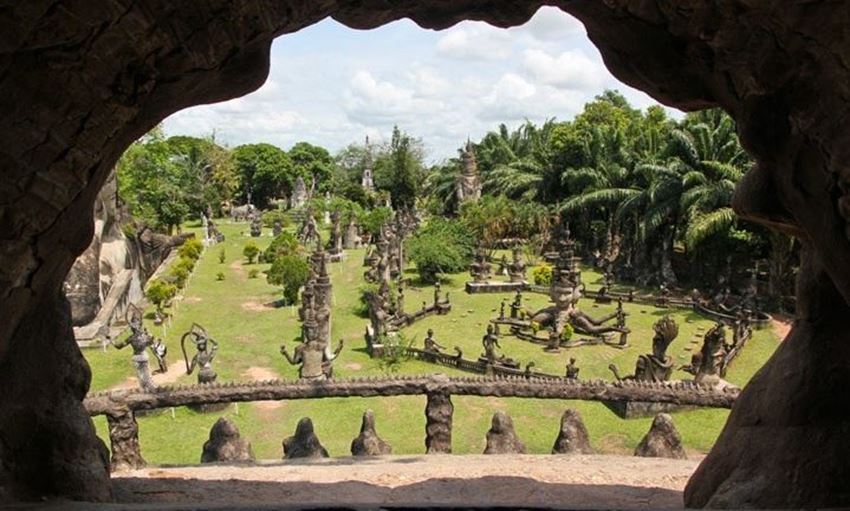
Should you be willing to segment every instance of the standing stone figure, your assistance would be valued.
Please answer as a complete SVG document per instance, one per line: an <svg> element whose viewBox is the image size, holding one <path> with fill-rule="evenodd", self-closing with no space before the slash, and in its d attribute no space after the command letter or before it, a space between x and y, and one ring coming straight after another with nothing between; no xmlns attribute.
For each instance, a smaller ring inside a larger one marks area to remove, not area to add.
<svg viewBox="0 0 850 511"><path fill-rule="evenodd" d="M494 326L490 323L487 327L487 332L482 339L482 344L485 351L482 357L484 357L488 364L495 364L499 359L496 354L496 348L501 348L498 341L498 337L495 333Z"/></svg>
<svg viewBox="0 0 850 511"><path fill-rule="evenodd" d="M279 219L275 219L273 223L272 230L273 235L275 238L279 236L282 232L283 226L282 221Z"/></svg>
<svg viewBox="0 0 850 511"><path fill-rule="evenodd" d="M510 315L511 319L520 319L520 312L522 309L522 294L520 290L517 290L513 301L510 306L511 312L510 310Z"/></svg>
<svg viewBox="0 0 850 511"><path fill-rule="evenodd" d="M155 387L151 378L147 349L153 347L154 343L154 339L143 326L142 321L141 311L133 307L136 312L130 311L129 325L131 330L130 336L122 342L114 343L107 333L107 343L111 344L117 349L122 349L129 344L132 348L133 352L132 360L136 370L138 382L141 389L147 392L153 392Z"/></svg>
<svg viewBox="0 0 850 511"><path fill-rule="evenodd" d="M190 330L185 333L181 338L181 346L184 356L184 360L186 364L187 375L191 375L197 367L198 373L197 380L199 384L212 383L217 379L217 375L211 366L218 349L218 343L208 335L204 328L197 324L193 324ZM188 337L195 346L197 350L190 363L187 355L185 342Z"/></svg>
<svg viewBox="0 0 850 511"><path fill-rule="evenodd" d="M458 178L456 184L456 195L459 203L467 201L476 202L481 198L481 183L479 175L473 146L471 141L467 141L465 148L461 152L461 157L463 164L463 172Z"/></svg>
<svg viewBox="0 0 850 511"><path fill-rule="evenodd" d="M333 373L332 363L339 355L343 348L343 343L341 339L336 349L332 351L329 344L324 344L315 339L310 338L311 334L302 334L303 343L295 349L294 356L290 355L284 344L280 347L280 354L292 365L300 365L298 378L312 380L322 380L331 378ZM305 321L305 331L309 327Z"/></svg>
<svg viewBox="0 0 850 511"><path fill-rule="evenodd" d="M167 362L166 358L167 354L167 347L161 339L157 338L151 348L157 361L158 365L158 370L154 373L166 373L168 370Z"/></svg>
<svg viewBox="0 0 850 511"><path fill-rule="evenodd" d="M726 334L723 322L719 322L705 334L701 351L693 356L690 367L685 367L682 369L695 375L694 381L697 383L712 384L717 384L721 383L721 377L725 371L725 361L727 353L725 345Z"/></svg>
<svg viewBox="0 0 850 511"><path fill-rule="evenodd" d="M510 282L517 283L521 283L525 282L525 273L527 265L522 258L520 247L515 246L512 250L512 260L508 267L508 273L510 278Z"/></svg>

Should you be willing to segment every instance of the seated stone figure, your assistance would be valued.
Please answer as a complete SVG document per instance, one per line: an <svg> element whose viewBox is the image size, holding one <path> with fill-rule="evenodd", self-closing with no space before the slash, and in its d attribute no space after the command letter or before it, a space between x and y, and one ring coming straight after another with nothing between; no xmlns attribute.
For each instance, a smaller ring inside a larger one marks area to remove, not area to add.
<svg viewBox="0 0 850 511"><path fill-rule="evenodd" d="M427 336L424 341L424 351L427 353L438 354L442 352L440 351L446 348L438 343L434 338L434 333L433 329L428 329Z"/></svg>
<svg viewBox="0 0 850 511"><path fill-rule="evenodd" d="M630 380L660 382L668 381L672 374L674 361L672 357L665 353L670 344L678 335L678 326L668 314L652 325L655 332L652 344L653 353L640 355L636 363L634 375L620 377L616 365L608 365L618 380Z"/></svg>
<svg viewBox="0 0 850 511"><path fill-rule="evenodd" d="M705 334L703 344L700 352L693 355L691 361L690 365L684 366L681 369L695 376L694 381L697 383L701 383L713 385L724 383L721 378L725 371L725 362L727 353L725 343L726 336L725 331L725 327L722 322L718 322Z"/></svg>

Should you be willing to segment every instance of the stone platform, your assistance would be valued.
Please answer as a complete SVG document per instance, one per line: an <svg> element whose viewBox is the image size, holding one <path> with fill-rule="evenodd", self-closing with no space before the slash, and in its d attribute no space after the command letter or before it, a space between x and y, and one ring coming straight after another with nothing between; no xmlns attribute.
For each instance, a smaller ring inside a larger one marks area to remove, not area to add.
<svg viewBox="0 0 850 511"><path fill-rule="evenodd" d="M488 282L466 282L465 287L465 291L470 294L493 293L514 293L519 290L522 291L526 288L527 284L522 282L506 282L490 281Z"/></svg>
<svg viewBox="0 0 850 511"><path fill-rule="evenodd" d="M682 488L701 459L677 460L623 456L593 455L399 455L368 458L334 458L314 460L263 461L253 465L223 465L154 467L112 474L116 504L101 505L61 502L28 505L26 509L98 510L131 509L296 509L300 507L334 507L338 509L387 507L500 506L557 509L682 509Z"/></svg>

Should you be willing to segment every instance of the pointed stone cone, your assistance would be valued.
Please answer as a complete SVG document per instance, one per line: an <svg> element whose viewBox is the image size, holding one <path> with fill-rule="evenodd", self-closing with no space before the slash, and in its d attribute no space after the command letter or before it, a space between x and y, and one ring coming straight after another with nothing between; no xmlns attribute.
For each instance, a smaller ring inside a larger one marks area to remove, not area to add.
<svg viewBox="0 0 850 511"><path fill-rule="evenodd" d="M590 444L588 432L578 411L571 409L566 409L561 418L559 433L552 449L552 454L592 454L593 450Z"/></svg>
<svg viewBox="0 0 850 511"><path fill-rule="evenodd" d="M204 444L200 463L244 461L254 461L255 458L250 443L243 439L241 437L237 427L231 420L225 417L220 417L210 430L209 438Z"/></svg>
<svg viewBox="0 0 850 511"><path fill-rule="evenodd" d="M521 454L525 453L525 445L518 439L513 426L512 420L509 415L500 411L495 413L492 419L491 427L486 436L487 441L484 454Z"/></svg>
<svg viewBox="0 0 850 511"><path fill-rule="evenodd" d="M294 435L283 440L282 444L284 454L283 459L330 457L327 451L321 444L318 438L315 434L313 424L310 418L304 417L298 423Z"/></svg>
<svg viewBox="0 0 850 511"><path fill-rule="evenodd" d="M665 413L659 413L654 419L651 428L638 445L635 451L635 456L650 457L658 457L678 459L685 459L686 455L683 448L681 436L675 427L671 416Z"/></svg>
<svg viewBox="0 0 850 511"><path fill-rule="evenodd" d="M391 454L392 450L391 446L377 435L375 428L375 420L373 410L367 410L363 415L361 428L359 436L354 439L351 444L351 452L353 456L374 456Z"/></svg>

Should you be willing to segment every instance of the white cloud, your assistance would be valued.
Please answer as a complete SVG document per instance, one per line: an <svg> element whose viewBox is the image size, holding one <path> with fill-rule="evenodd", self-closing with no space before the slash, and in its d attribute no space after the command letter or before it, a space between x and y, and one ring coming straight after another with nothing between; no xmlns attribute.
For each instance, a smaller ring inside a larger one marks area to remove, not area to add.
<svg viewBox="0 0 850 511"><path fill-rule="evenodd" d="M541 83L567 89L589 90L598 92L603 85L607 74L603 64L592 60L582 53L578 51L569 50L562 53L556 57L537 49L524 50L522 61L523 67Z"/></svg>
<svg viewBox="0 0 850 511"><path fill-rule="evenodd" d="M532 18L525 24L521 26L508 29L518 33L530 35L532 37L539 40L549 42L560 41L573 36L584 36L586 32L582 23L570 15L555 7L544 6L538 10Z"/></svg>
<svg viewBox="0 0 850 511"><path fill-rule="evenodd" d="M413 120L417 117L442 108L441 101L415 96L413 89L402 86L383 80L378 80L367 71L360 70L355 73L350 82L350 86L345 95L344 108L347 115L351 120L367 126L376 123L405 123Z"/></svg>
<svg viewBox="0 0 850 511"><path fill-rule="evenodd" d="M512 37L506 31L478 22L464 22L450 29L437 43L437 50L439 54L449 58L465 60L493 60L506 59L511 55L512 43Z"/></svg>

